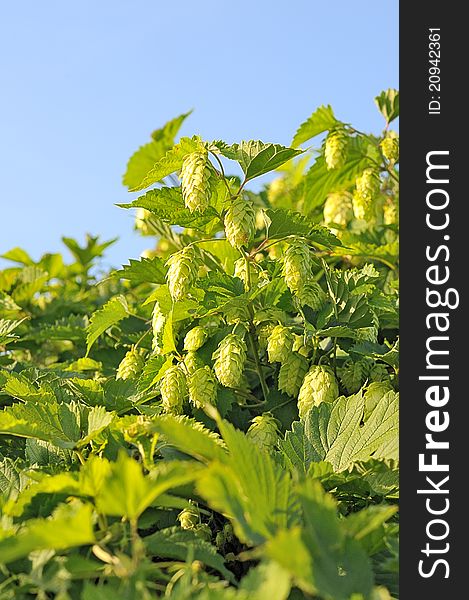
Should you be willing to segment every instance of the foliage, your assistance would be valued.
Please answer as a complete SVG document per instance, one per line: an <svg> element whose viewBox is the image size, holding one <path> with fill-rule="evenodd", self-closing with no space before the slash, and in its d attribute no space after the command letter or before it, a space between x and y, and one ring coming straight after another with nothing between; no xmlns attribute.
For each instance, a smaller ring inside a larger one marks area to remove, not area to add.
<svg viewBox="0 0 469 600"><path fill-rule="evenodd" d="M85 245L63 238L74 259L68 264L60 254L46 254L36 262L19 247L3 255L13 265L0 272L0 598L5 599L114 600L168 597L177 599L368 600L397 597L398 403L398 136L387 127L398 115L398 91L389 89L375 99L386 123L382 135L365 135L337 118L329 105L320 107L297 129L291 147L258 141L204 141L199 136L175 138L188 113L170 121L130 158L123 182L131 191L144 191L122 208L137 209L135 226L149 241L150 249L118 270L100 274L98 261L110 243L88 236ZM248 182L274 171L276 176L253 192ZM318 150L299 147L320 137Z"/></svg>

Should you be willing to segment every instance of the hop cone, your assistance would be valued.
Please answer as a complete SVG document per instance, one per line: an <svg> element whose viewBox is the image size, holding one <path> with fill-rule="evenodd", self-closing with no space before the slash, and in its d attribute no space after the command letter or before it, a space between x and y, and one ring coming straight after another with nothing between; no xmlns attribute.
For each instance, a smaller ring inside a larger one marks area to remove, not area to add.
<svg viewBox="0 0 469 600"><path fill-rule="evenodd" d="M305 242L298 240L289 245L286 251L283 266L283 272L286 284L291 291L296 291L302 287L308 280L310 276L312 264L310 247Z"/></svg>
<svg viewBox="0 0 469 600"><path fill-rule="evenodd" d="M359 391L366 380L368 376L370 366L368 360L359 360L357 361L347 360L344 364L343 368L341 369L340 378L343 385L349 394L353 394Z"/></svg>
<svg viewBox="0 0 469 600"><path fill-rule="evenodd" d="M147 236L152 234L153 232L149 225L147 220L151 213L147 210L143 208L139 207L136 212L135 219L135 228L140 231L142 235Z"/></svg>
<svg viewBox="0 0 469 600"><path fill-rule="evenodd" d="M198 408L202 408L206 404L214 404L217 396L217 382L210 367L206 366L198 369L189 376L188 380L189 400Z"/></svg>
<svg viewBox="0 0 469 600"><path fill-rule="evenodd" d="M361 219L369 222L374 216L374 207L373 203L375 196L379 193L380 181L376 173L372 168L366 168L363 172L356 180L356 189L352 199L354 213L357 219Z"/></svg>
<svg viewBox="0 0 469 600"><path fill-rule="evenodd" d="M246 290L248 287L247 264L245 258L241 258L236 260L234 264L234 276L240 278L243 282ZM250 268L250 279L251 285L255 285L259 279L257 269Z"/></svg>
<svg viewBox="0 0 469 600"><path fill-rule="evenodd" d="M162 400L162 404L166 412L174 414L182 414L184 401L187 395L187 389L186 378L182 370L177 366L171 366L164 374L161 380L160 389Z"/></svg>
<svg viewBox="0 0 469 600"><path fill-rule="evenodd" d="M292 348L292 352L297 352L304 357L308 357L311 349L310 345L307 343L305 343L305 338L301 335L294 334L293 336L294 340Z"/></svg>
<svg viewBox="0 0 469 600"><path fill-rule="evenodd" d="M202 326L196 326L187 333L184 340L184 349L188 351L195 351L202 347L205 342L207 338L207 333Z"/></svg>
<svg viewBox="0 0 469 600"><path fill-rule="evenodd" d="M236 197L227 211L225 217L224 222L226 237L233 247L239 248L248 244L255 231L255 213L252 202L240 197Z"/></svg>
<svg viewBox="0 0 469 600"><path fill-rule="evenodd" d="M276 325L268 339L267 349L269 362L285 362L288 358L289 354L291 353L294 340L292 332L288 328L281 325Z"/></svg>
<svg viewBox="0 0 469 600"><path fill-rule="evenodd" d="M199 524L200 520L200 511L196 506L191 504L191 506L182 510L178 515L178 519L182 529L193 529Z"/></svg>
<svg viewBox="0 0 469 600"><path fill-rule="evenodd" d="M399 215L397 203L389 198L385 203L383 207L383 214L384 224L389 225L397 224L399 219Z"/></svg>
<svg viewBox="0 0 469 600"><path fill-rule="evenodd" d="M156 301L153 309L152 318L152 347L154 352L158 353L161 348L163 332L166 320L166 318L162 312L158 301Z"/></svg>
<svg viewBox="0 0 469 600"><path fill-rule="evenodd" d="M384 156L389 162L394 163L399 159L399 137L396 132L390 130L380 144L381 149Z"/></svg>
<svg viewBox="0 0 469 600"><path fill-rule="evenodd" d="M204 362L196 352L190 350L185 356L183 361L188 373L190 374L204 366Z"/></svg>
<svg viewBox="0 0 469 600"><path fill-rule="evenodd" d="M345 163L346 157L346 152L348 140L347 136L344 130L336 130L329 133L326 139L325 144L324 152L327 169L330 170L341 167Z"/></svg>
<svg viewBox="0 0 469 600"><path fill-rule="evenodd" d="M211 174L210 163L207 151L197 151L186 155L183 161L180 174L182 195L184 200L185 206L192 212L204 212L207 208L209 204L211 196L211 190L209 182Z"/></svg>
<svg viewBox="0 0 469 600"><path fill-rule="evenodd" d="M287 360L280 367L278 382L278 389L292 397L296 397L299 391L308 368L309 364L307 359L299 353L295 352L291 352L288 356Z"/></svg>
<svg viewBox="0 0 469 600"><path fill-rule="evenodd" d="M213 356L215 360L214 369L216 376L219 382L226 387L237 387L241 379L243 372L246 359L246 345L243 339L238 334L228 334L219 345Z"/></svg>
<svg viewBox="0 0 469 600"><path fill-rule="evenodd" d="M316 311L323 307L327 297L326 294L317 282L310 280L295 292L294 296L298 301L301 306L306 305Z"/></svg>
<svg viewBox="0 0 469 600"><path fill-rule="evenodd" d="M170 266L166 275L169 291L173 301L179 301L185 299L195 279L198 270L196 260L195 252L192 246L187 246L182 250L170 256L166 264Z"/></svg>
<svg viewBox="0 0 469 600"><path fill-rule="evenodd" d="M345 227L352 220L354 215L351 196L347 193L332 193L327 196L323 211L324 217L324 221L326 225L336 224Z"/></svg>
<svg viewBox="0 0 469 600"><path fill-rule="evenodd" d="M285 196L289 191L289 187L287 179L284 177L277 177L270 183L267 192L269 203L273 206L275 206L281 198Z"/></svg>
<svg viewBox="0 0 469 600"><path fill-rule="evenodd" d="M269 452L273 449L277 442L279 433L277 421L270 413L265 413L252 419L251 424L246 434L247 438L260 448L265 451Z"/></svg>
<svg viewBox="0 0 469 600"><path fill-rule="evenodd" d="M339 391L336 379L333 372L330 368L325 366L316 365L311 367L304 379L298 395L298 407L300 419L305 416L312 406L317 406L323 402L332 402L339 396Z"/></svg>
<svg viewBox="0 0 469 600"><path fill-rule="evenodd" d="M128 351L120 363L118 367L116 375L116 379L127 380L135 380L138 376L143 368L144 365L142 357L139 355L138 351L133 348Z"/></svg>
<svg viewBox="0 0 469 600"><path fill-rule="evenodd" d="M268 339L276 326L272 323L267 322L260 324L257 328L257 337L259 349L264 352L267 349Z"/></svg>

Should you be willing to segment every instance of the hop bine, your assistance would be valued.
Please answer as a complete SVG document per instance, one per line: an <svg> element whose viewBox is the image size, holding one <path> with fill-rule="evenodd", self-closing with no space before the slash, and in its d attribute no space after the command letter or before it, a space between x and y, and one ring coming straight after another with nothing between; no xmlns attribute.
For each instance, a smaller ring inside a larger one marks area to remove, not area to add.
<svg viewBox="0 0 469 600"><path fill-rule="evenodd" d="M135 348L133 348L127 352L118 367L116 375L116 379L127 380L136 380L143 368L144 364L143 359Z"/></svg>
<svg viewBox="0 0 469 600"><path fill-rule="evenodd" d="M343 166L347 156L347 151L348 137L346 133L343 129L336 129L338 130L331 131L326 138L324 150L324 153L327 169L331 170L339 168Z"/></svg>
<svg viewBox="0 0 469 600"><path fill-rule="evenodd" d="M177 366L171 366L166 371L161 379L160 390L162 401L162 405L166 412L177 415L183 413L183 407L185 399L187 395L187 389L186 378L182 370Z"/></svg>
<svg viewBox="0 0 469 600"><path fill-rule="evenodd" d="M252 202L237 195L232 201L225 215L224 222L226 237L231 245L236 248L247 246L255 231L255 211Z"/></svg>
<svg viewBox="0 0 469 600"><path fill-rule="evenodd" d="M286 251L283 266L283 272L286 283L290 290L294 292L301 288L307 282L311 275L312 261L310 248L303 240L296 240L289 245Z"/></svg>
<svg viewBox="0 0 469 600"><path fill-rule="evenodd" d="M294 340L293 335L290 329L281 325L276 325L268 339L267 350L269 362L285 362L288 358L288 356L291 352Z"/></svg>
<svg viewBox="0 0 469 600"><path fill-rule="evenodd" d="M278 441L279 432L277 420L269 413L265 413L252 419L251 424L246 434L247 438L264 451L271 452Z"/></svg>
<svg viewBox="0 0 469 600"><path fill-rule="evenodd" d="M219 345L213 356L215 360L214 369L218 381L225 387L237 387L241 380L246 359L246 345L243 339L238 334L228 334Z"/></svg>
<svg viewBox="0 0 469 600"><path fill-rule="evenodd" d="M185 206L192 212L199 212L203 213L209 205L211 195L210 178L212 174L207 151L201 150L186 155L183 161L180 174L182 195L184 200Z"/></svg>
<svg viewBox="0 0 469 600"><path fill-rule="evenodd" d="M317 406L323 402L332 402L339 396L339 391L336 379L333 372L329 367L318 365L313 365L306 375L301 386L298 397L298 408L300 418L303 418L311 408L313 406Z"/></svg>
<svg viewBox="0 0 469 600"><path fill-rule="evenodd" d="M196 408L202 408L206 404L215 404L217 393L217 382L212 371L209 366L205 366L198 369L188 376L188 384L189 398Z"/></svg>
<svg viewBox="0 0 469 600"><path fill-rule="evenodd" d="M195 251L192 246L187 246L182 250L172 255L166 263L169 267L166 277L170 295L175 302L185 299L196 277L198 269L197 264Z"/></svg>

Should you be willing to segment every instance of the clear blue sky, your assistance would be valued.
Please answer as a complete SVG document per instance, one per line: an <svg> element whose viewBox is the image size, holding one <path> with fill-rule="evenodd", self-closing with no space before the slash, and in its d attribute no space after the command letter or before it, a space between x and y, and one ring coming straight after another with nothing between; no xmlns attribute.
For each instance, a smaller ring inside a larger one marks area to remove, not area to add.
<svg viewBox="0 0 469 600"><path fill-rule="evenodd" d="M293 0L289 2L270 0L12 0L2 3L0 15L0 69L3 89L0 98L0 172L2 183L0 202L0 254L15 246L22 246L37 259L43 252L61 250L61 235L83 239L86 232L102 235L105 240L119 235L120 241L108 251L106 263L117 266L140 254L149 243L132 232L132 213L113 206L130 200L120 181L129 155L149 138L150 132L171 118L194 107L181 132L186 135L199 134L206 139L224 139L229 142L249 138L288 144L297 127L318 105L331 103L338 117L366 130L380 130L382 122L372 100L383 88L398 87L398 1L354 0Z"/></svg>

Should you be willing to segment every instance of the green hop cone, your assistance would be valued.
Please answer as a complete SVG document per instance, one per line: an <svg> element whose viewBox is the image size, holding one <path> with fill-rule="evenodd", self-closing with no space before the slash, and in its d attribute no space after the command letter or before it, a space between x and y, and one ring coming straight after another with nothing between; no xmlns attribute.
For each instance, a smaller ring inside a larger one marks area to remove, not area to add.
<svg viewBox="0 0 469 600"><path fill-rule="evenodd" d="M215 404L217 396L217 382L213 373L209 366L203 366L189 375L188 382L189 399L196 408L203 408L205 404Z"/></svg>
<svg viewBox="0 0 469 600"><path fill-rule="evenodd" d="M135 228L140 231L143 236L148 236L154 233L148 222L148 218L150 217L151 213L147 210L143 208L139 207L136 211L135 218Z"/></svg>
<svg viewBox="0 0 469 600"><path fill-rule="evenodd" d="M177 415L182 414L184 402L187 395L187 387L186 378L182 370L177 366L170 366L165 372L160 383L160 389L162 401L162 405L166 412Z"/></svg>
<svg viewBox="0 0 469 600"><path fill-rule="evenodd" d="M267 350L269 362L279 362L284 363L287 359L289 354L291 353L294 340L293 335L290 329L281 325L278 325L274 327L268 339Z"/></svg>
<svg viewBox="0 0 469 600"><path fill-rule="evenodd" d="M265 413L252 419L251 424L246 434L247 438L262 450L269 452L274 448L278 440L279 432L277 420L269 413Z"/></svg>
<svg viewBox="0 0 469 600"><path fill-rule="evenodd" d="M136 380L143 368L144 363L142 358L136 349L133 348L127 352L117 368L116 379L127 380Z"/></svg>
<svg viewBox="0 0 469 600"><path fill-rule="evenodd" d="M360 176L357 177L355 182L356 188L352 198L353 210L356 218L367 221L371 221L374 216L374 200L379 191L380 185L380 181L378 176L374 169L370 168L366 168Z"/></svg>
<svg viewBox="0 0 469 600"><path fill-rule="evenodd" d="M213 355L215 360L214 369L218 381L225 387L237 387L241 380L246 359L246 345L243 339L238 334L228 334L221 342Z"/></svg>
<svg viewBox="0 0 469 600"><path fill-rule="evenodd" d="M185 299L196 277L198 269L195 252L192 246L188 246L180 251L171 255L166 263L169 267L166 277L169 291L172 299L176 302Z"/></svg>
<svg viewBox="0 0 469 600"><path fill-rule="evenodd" d="M268 340L273 331L275 327L275 324L268 322L263 322L257 326L256 330L259 349L261 352L265 352L267 350Z"/></svg>
<svg viewBox="0 0 469 600"><path fill-rule="evenodd" d="M200 356L195 351L191 351L186 353L184 357L183 361L188 373L190 374L204 366L204 363Z"/></svg>
<svg viewBox="0 0 469 600"><path fill-rule="evenodd" d="M226 213L224 220L225 231L226 237L231 245L236 248L247 246L255 231L255 211L252 202L239 196L232 200L232 202Z"/></svg>
<svg viewBox="0 0 469 600"><path fill-rule="evenodd" d="M338 192L329 194L324 205L323 213L325 225L329 226L335 224L345 228L354 216L352 198L350 194L346 192Z"/></svg>
<svg viewBox="0 0 469 600"><path fill-rule="evenodd" d="M188 351L196 351L203 346L208 336L206 330L200 326L196 326L189 331L186 335L184 339L184 349Z"/></svg>
<svg viewBox="0 0 469 600"><path fill-rule="evenodd" d="M234 276L237 277L243 281L245 289L248 290L248 266L244 258L240 258L235 261L234 266ZM251 286L256 285L259 279L258 273L257 269L249 267L250 271L250 282Z"/></svg>
<svg viewBox="0 0 469 600"><path fill-rule="evenodd" d="M158 301L156 301L153 309L152 316L152 348L155 353L159 353L161 349L162 345L162 340L164 327L166 322L166 318L162 312Z"/></svg>
<svg viewBox="0 0 469 600"><path fill-rule="evenodd" d="M383 220L385 225L393 225L398 224L399 220L399 211L397 203L391 198L387 198L383 206Z"/></svg>
<svg viewBox="0 0 469 600"><path fill-rule="evenodd" d="M323 402L332 402L338 397L339 393L338 385L332 369L326 366L318 365L314 365L309 370L304 379L298 395L298 408L300 418L303 418L312 407L320 405Z"/></svg>
<svg viewBox="0 0 469 600"><path fill-rule="evenodd" d="M182 195L184 200L185 205L192 213L196 211L203 213L209 205L211 194L211 187L209 182L212 172L207 151L202 150L191 153L184 158L180 173Z"/></svg>
<svg viewBox="0 0 469 600"><path fill-rule="evenodd" d="M200 513L199 509L195 505L191 503L191 506L182 510L178 515L178 519L182 528L187 530L190 529L194 529L200 522Z"/></svg>
<svg viewBox="0 0 469 600"><path fill-rule="evenodd" d="M302 287L310 278L312 265L312 258L309 246L303 240L297 240L288 245L285 255L283 265L283 273L286 284L291 291L296 291Z"/></svg>
<svg viewBox="0 0 469 600"><path fill-rule="evenodd" d="M301 306L307 305L315 311L320 310L324 305L327 299L327 295L318 283L312 280L310 280L301 287L294 293L294 297Z"/></svg>
<svg viewBox="0 0 469 600"><path fill-rule="evenodd" d="M347 151L348 137L346 133L343 129L338 129L330 132L326 137L324 149L324 155L327 168L329 170L337 169L344 165L347 155Z"/></svg>
<svg viewBox="0 0 469 600"><path fill-rule="evenodd" d="M358 361L346 360L340 372L340 379L348 394L356 394L362 386L368 377L370 365L368 360L364 359Z"/></svg>
<svg viewBox="0 0 469 600"><path fill-rule="evenodd" d="M282 198L289 193L290 187L286 177L277 177L271 181L268 187L267 191L267 195L270 205L274 206L279 203Z"/></svg>
<svg viewBox="0 0 469 600"><path fill-rule="evenodd" d="M385 138L381 141L380 145L382 152L384 156L389 162L393 164L397 162L399 158L399 138L398 134L394 131L388 131Z"/></svg>
<svg viewBox="0 0 469 600"><path fill-rule="evenodd" d="M308 370L309 362L302 354L295 352L291 352L288 356L286 361L281 365L278 380L278 389L283 392L292 397L296 397L299 391L305 376Z"/></svg>

